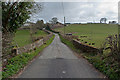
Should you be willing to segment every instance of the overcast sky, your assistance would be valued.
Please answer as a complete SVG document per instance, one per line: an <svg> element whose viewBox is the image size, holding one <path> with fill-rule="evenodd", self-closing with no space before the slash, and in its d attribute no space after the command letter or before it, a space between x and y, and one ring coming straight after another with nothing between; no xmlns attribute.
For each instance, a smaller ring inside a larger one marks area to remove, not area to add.
<svg viewBox="0 0 120 80"><path fill-rule="evenodd" d="M47 22L53 17L57 17L60 22L63 22L63 18L65 15L66 19L66 22L74 23L75 21L76 23L83 22L99 22L100 18L103 18L104 17L108 19L108 21L114 20L118 21L118 2L117 0L113 2L106 2L108 1L104 2L63 2L64 9L63 11L62 2L44 2L40 3L42 4L42 10L38 13L31 17L31 21L37 22L35 21L43 19L46 23Z"/></svg>

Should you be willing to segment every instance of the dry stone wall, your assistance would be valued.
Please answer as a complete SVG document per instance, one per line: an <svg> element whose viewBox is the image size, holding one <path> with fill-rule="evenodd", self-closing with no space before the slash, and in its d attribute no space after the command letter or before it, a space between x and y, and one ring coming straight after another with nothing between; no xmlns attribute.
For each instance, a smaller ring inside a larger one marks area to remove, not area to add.
<svg viewBox="0 0 120 80"><path fill-rule="evenodd" d="M79 49L83 52L92 53L99 53L100 51L101 50L94 47L84 44L79 41L78 40L78 36L76 36L70 35L72 36L65 35L65 36L62 34L60 34L62 37L72 42L74 46L78 49Z"/></svg>
<svg viewBox="0 0 120 80"><path fill-rule="evenodd" d="M73 40L73 45L78 49L82 50L83 52L92 53L96 53L100 52L99 49L96 48L82 43L76 40Z"/></svg>
<svg viewBox="0 0 120 80"><path fill-rule="evenodd" d="M34 50L42 45L53 36L53 33L49 31L45 30L44 31L50 34L46 36L39 40L38 40L31 44L25 46L17 49L17 54L19 54L29 52L33 50Z"/></svg>
<svg viewBox="0 0 120 80"><path fill-rule="evenodd" d="M31 52L29 51L34 50L39 47L43 44L43 39L41 39L31 44L25 46L17 49L17 54L25 53L26 52Z"/></svg>
<svg viewBox="0 0 120 80"><path fill-rule="evenodd" d="M44 30L44 31L50 34L46 36L41 39L38 40L31 44L26 45L26 46L13 49L12 49L11 53L12 51L12 55L6 55L4 59L2 59L2 66L5 66L7 64L7 60L8 58L7 57L11 58L18 55L19 54L26 53L36 49L37 48L38 48L42 45L53 36L53 33L46 30ZM3 56L0 56L1 59Z"/></svg>

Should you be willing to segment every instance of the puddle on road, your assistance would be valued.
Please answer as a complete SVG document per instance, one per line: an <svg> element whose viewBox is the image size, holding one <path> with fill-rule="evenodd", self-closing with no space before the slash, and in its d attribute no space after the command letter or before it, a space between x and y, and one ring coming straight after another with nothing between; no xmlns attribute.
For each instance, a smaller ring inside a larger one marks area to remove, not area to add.
<svg viewBox="0 0 120 80"><path fill-rule="evenodd" d="M65 59L63 58L55 58L58 59Z"/></svg>

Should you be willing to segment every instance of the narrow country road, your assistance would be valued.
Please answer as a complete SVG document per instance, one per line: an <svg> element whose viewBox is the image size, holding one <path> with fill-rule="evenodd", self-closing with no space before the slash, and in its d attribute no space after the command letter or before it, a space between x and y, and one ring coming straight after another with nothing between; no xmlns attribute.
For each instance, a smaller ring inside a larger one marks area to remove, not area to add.
<svg viewBox="0 0 120 80"><path fill-rule="evenodd" d="M85 59L81 58L78 59L74 54L73 51L70 50L66 45L61 42L59 37L56 33L55 36L55 38L51 45L50 45L46 48L44 50L41 54L41 56L40 56L28 66L25 70L18 78L103 78L103 75L92 67Z"/></svg>

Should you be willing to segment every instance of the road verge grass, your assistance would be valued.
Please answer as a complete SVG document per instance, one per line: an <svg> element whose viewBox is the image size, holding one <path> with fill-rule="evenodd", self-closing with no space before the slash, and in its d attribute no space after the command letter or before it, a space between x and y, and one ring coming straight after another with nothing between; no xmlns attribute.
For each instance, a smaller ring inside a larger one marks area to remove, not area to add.
<svg viewBox="0 0 120 80"><path fill-rule="evenodd" d="M83 54L79 54L81 55L85 58L92 64L94 65L94 67L104 74L111 80L119 80L120 78L120 68L117 61L113 61L111 57L103 58L106 57L100 54L96 55L95 55L91 53L81 53ZM60 35L59 34L61 41L62 42L68 46L73 50L77 52L78 53L82 52L80 50L75 48L72 42L64 38Z"/></svg>
<svg viewBox="0 0 120 80"><path fill-rule="evenodd" d="M55 36L54 34L50 39L46 41L46 44L44 44L38 48L36 48L36 50L29 53L24 53L12 58L9 60L8 61L8 66L7 64L5 68L3 68L2 74L2 78L7 78L11 76L12 76L17 73L22 69L35 57L46 47L51 44Z"/></svg>
<svg viewBox="0 0 120 80"><path fill-rule="evenodd" d="M81 52L81 51L75 48L72 42L73 41L70 41L64 38L59 34L62 44L63 43L70 47L71 49L77 52Z"/></svg>
<svg viewBox="0 0 120 80"><path fill-rule="evenodd" d="M120 73L119 75L120 71L118 71L119 69L119 67L116 61L114 61L114 65L113 66L113 62L109 62L108 64L108 61L112 58L106 58L108 59L104 58L106 59L101 59L101 56L98 55L94 56L88 56L84 55L84 56L90 63L94 65L96 69L97 69L101 72L105 74L110 80L119 80L120 78Z"/></svg>

